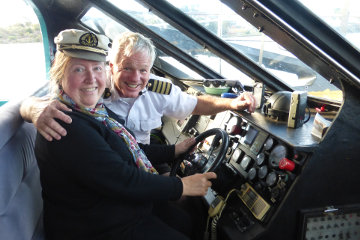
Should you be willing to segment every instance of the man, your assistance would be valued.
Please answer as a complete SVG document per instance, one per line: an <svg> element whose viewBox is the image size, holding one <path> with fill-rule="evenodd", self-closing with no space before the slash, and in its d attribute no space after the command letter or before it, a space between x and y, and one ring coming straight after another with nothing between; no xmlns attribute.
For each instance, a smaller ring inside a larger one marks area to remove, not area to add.
<svg viewBox="0 0 360 240"><path fill-rule="evenodd" d="M106 106L116 113L125 121L124 125L133 131L138 142L146 144L150 144L150 130L161 126L161 117L164 115L178 119L183 119L191 114L198 115L212 115L225 110L247 110L252 113L255 108L255 99L251 93L245 92L235 99L219 98L206 95L197 97L189 95L181 91L180 88L174 85L167 79L158 77L150 73L152 67L155 59L155 48L151 40L138 33L126 32L113 41L112 51L110 57L110 66L111 96L105 100ZM33 122L36 127L45 138L50 141L54 138L59 139L67 133L53 118L57 118L67 123L71 123L71 118L59 110L69 110L66 106L56 101L49 102L49 101L36 98L31 98L24 101L20 109L20 113L25 120Z"/></svg>

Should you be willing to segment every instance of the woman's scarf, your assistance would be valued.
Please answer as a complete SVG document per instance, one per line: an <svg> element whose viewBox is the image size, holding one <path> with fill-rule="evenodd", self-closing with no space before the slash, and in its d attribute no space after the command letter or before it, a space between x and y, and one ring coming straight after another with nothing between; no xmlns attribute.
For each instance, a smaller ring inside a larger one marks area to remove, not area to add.
<svg viewBox="0 0 360 240"><path fill-rule="evenodd" d="M140 148L135 139L125 128L124 126L114 119L109 116L101 98L94 108L90 108L82 107L78 105L63 91L61 91L57 98L62 102L70 106L76 110L92 117L101 122L108 127L124 140L127 146L133 157L135 163L139 168L143 170L154 174L158 174L156 170L152 165L141 148Z"/></svg>

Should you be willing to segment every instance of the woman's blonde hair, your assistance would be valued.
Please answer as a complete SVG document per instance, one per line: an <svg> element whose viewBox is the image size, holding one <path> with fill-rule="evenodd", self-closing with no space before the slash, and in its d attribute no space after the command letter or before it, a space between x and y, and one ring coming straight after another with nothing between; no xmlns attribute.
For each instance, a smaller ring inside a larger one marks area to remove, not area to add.
<svg viewBox="0 0 360 240"><path fill-rule="evenodd" d="M65 70L69 63L72 58L72 57L66 55L62 52L61 51L57 51L55 55L55 57L49 73L50 73L50 93L53 95L58 93L61 88L62 90L62 82L64 78L65 72Z"/></svg>

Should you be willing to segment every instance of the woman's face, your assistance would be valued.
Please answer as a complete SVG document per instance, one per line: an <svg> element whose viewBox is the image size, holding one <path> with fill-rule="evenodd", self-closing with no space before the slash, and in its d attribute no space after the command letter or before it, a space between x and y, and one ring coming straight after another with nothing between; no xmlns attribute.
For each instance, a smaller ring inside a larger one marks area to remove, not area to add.
<svg viewBox="0 0 360 240"><path fill-rule="evenodd" d="M77 104L84 107L88 107L93 108L96 104L102 95L104 91L106 82L106 78L105 63L75 58L72 58L67 66L65 70L64 78L62 82L62 87L66 94Z"/></svg>

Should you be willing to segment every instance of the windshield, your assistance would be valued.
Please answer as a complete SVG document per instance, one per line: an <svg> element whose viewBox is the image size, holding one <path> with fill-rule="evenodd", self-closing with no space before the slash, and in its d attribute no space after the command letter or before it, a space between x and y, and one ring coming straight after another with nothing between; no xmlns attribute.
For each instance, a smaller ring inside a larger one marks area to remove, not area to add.
<svg viewBox="0 0 360 240"><path fill-rule="evenodd" d="M342 36L359 51L360 49L360 1L356 0L345 0L341 1L333 0L319 0L315 1L311 0L299 0L302 4L314 13L324 21L338 33Z"/></svg>
<svg viewBox="0 0 360 240"><path fill-rule="evenodd" d="M309 96L325 98L342 102L342 92L337 88L283 47L259 31L221 2L217 0L200 0L196 1L184 0L180 1L174 0L167 0L170 3L231 46L237 51L244 55L294 90L307 91ZM108 0L113 4L133 18L140 22L157 34L175 46L213 70L225 78L232 79L239 79L246 85L252 85L254 81L238 69L225 60L214 54L157 16L151 11L135 1L123 0ZM98 10L92 7L84 16L81 20L84 24L93 29L99 31L98 26L102 26L106 34L112 39L116 34L128 30L119 23L103 14ZM197 79L201 77L174 59L163 53L158 57L186 73L190 78Z"/></svg>

